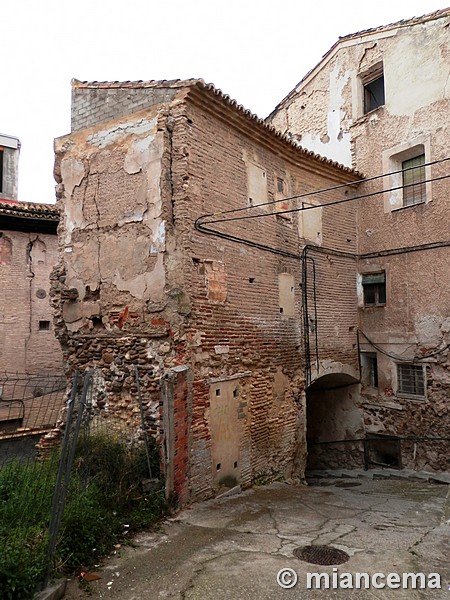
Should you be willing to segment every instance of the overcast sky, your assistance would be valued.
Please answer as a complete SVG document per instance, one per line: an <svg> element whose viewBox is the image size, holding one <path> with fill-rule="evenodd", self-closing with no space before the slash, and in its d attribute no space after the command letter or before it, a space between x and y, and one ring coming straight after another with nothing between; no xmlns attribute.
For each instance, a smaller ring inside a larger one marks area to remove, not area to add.
<svg viewBox="0 0 450 600"><path fill-rule="evenodd" d="M450 0L378 0L371 2L360 0L279 0L272 2L252 0L125 0L3 0L0 18L2 51L0 109L0 132L18 137L22 144L19 166L19 200L35 202L54 202L53 157L53 139L70 131L71 77L86 80L136 80L185 78L198 77L212 83L261 117L267 116L275 106L318 61L339 36L445 8L450 4Z"/></svg>

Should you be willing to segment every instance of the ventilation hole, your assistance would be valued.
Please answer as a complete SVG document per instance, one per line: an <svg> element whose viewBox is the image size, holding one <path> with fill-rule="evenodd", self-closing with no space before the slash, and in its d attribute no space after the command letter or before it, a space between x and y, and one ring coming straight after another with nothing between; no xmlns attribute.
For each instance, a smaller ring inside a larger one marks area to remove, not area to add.
<svg viewBox="0 0 450 600"><path fill-rule="evenodd" d="M327 546L312 545L314 546L307 546L293 549L294 556L305 562L317 565L336 565L344 563L348 561L350 557L347 553L339 549Z"/></svg>
<svg viewBox="0 0 450 600"><path fill-rule="evenodd" d="M43 331L46 330L50 330L50 321L42 320L40 321L39 322L39 330Z"/></svg>
<svg viewBox="0 0 450 600"><path fill-rule="evenodd" d="M233 396L234 398L238 397L239 393L239 392L238 388L237 388L233 390Z"/></svg>
<svg viewBox="0 0 450 600"><path fill-rule="evenodd" d="M221 463L218 463L216 466L216 470L219 471L221 468Z"/></svg>
<svg viewBox="0 0 450 600"><path fill-rule="evenodd" d="M248 279L249 283L254 283L255 279L254 277L251 277Z"/></svg>
<svg viewBox="0 0 450 600"><path fill-rule="evenodd" d="M236 460L234 463L234 468L236 469L238 467L238 463Z"/></svg>
<svg viewBox="0 0 450 600"><path fill-rule="evenodd" d="M215 395L218 396L222 395L221 394L221 390L220 389L216 389L215 391Z"/></svg>
<svg viewBox="0 0 450 600"><path fill-rule="evenodd" d="M284 311L283 307L280 307L279 310L280 313L283 313Z"/></svg>

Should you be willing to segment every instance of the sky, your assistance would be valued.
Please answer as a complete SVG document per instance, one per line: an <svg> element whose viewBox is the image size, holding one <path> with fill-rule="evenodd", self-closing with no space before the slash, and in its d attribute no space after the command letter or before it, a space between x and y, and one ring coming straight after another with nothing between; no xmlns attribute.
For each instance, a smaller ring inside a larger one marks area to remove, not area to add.
<svg viewBox="0 0 450 600"><path fill-rule="evenodd" d="M19 167L19 200L42 203L55 202L53 171L53 139L70 132L71 78L89 81L203 78L261 117L266 117L341 36L449 7L450 0L378 0L374 2L359 0L279 0L270 3L265 0L160 0L9 0L4 0L1 11L0 30L2 53L0 87L0 133L16 136L21 140Z"/></svg>

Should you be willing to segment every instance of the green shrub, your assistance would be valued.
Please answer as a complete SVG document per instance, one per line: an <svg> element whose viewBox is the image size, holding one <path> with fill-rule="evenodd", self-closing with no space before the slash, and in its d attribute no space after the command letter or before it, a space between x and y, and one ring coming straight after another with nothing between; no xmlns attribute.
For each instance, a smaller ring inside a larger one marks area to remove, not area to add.
<svg viewBox="0 0 450 600"><path fill-rule="evenodd" d="M124 532L149 526L165 512L164 492L144 493L141 482L149 477L147 460L144 447L129 447L121 441L107 436L94 435L82 437L78 443L66 497L66 501L54 559L55 568L59 572L70 572L81 567L89 567L108 552ZM19 600L30 598L45 576L49 525L53 493L56 481L58 462L54 455L42 463L30 464L12 462L0 468L0 599ZM151 454L153 474L159 474L159 458L155 444Z"/></svg>

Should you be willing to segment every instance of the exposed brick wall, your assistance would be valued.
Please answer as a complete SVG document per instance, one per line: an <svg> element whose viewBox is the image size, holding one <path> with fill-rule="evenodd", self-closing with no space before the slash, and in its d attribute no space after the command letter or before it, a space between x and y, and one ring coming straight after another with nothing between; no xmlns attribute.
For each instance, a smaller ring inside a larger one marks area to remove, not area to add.
<svg viewBox="0 0 450 600"><path fill-rule="evenodd" d="M295 151L286 157L275 147L253 140L252 136L193 104L188 104L187 108L173 113L176 120L172 141L175 152L185 149L180 159L180 185L177 186L177 160L173 165L176 198L174 215L179 244L184 248L183 268L192 303L192 313L189 323L188 336L197 388L202 394L194 393L193 434L193 460L195 475L191 479L193 494L208 487L206 481L211 481L211 433L208 422L209 394L203 378L228 376L248 370L251 374L243 387L243 397L248 413L250 445L241 447L241 482L245 485L258 478L279 473L291 475L296 444L305 445L297 423L303 388L303 341L300 322L301 288L301 266L300 261L213 236L200 234L189 229L189 225L203 213L216 213L248 205L248 162L257 163L265 173L267 180L267 202L274 198L278 176L286 180L291 194L300 194L334 185L336 175L324 174L312 165L296 164ZM355 364L357 360L354 325L356 314L355 269L349 274L340 264L340 269L330 275L326 285L337 292L327 307L342 326L339 332L334 331L328 343ZM302 244L298 231L297 214L288 219L274 215L212 226L226 233L298 254ZM335 233L336 222L343 228L345 236L342 250L354 251L356 244L354 216L336 208L324 221L324 239L331 245L342 243ZM293 274L295 290L295 313L290 317L280 313L278 280L281 273ZM247 213L263 215L273 210L273 205ZM340 310L347 307L349 297L354 305L351 311ZM184 173L186 162L189 178Z"/></svg>
<svg viewBox="0 0 450 600"><path fill-rule="evenodd" d="M5 230L0 233L0 371L27 373L56 372L62 369L62 357L59 344L54 335L53 318L49 300L50 272L57 260L57 239L56 235L29 233Z"/></svg>
<svg viewBox="0 0 450 600"><path fill-rule="evenodd" d="M152 432L161 432L173 445L173 488L184 501L208 497L222 486L237 482L245 486L260 478L302 476L304 468L303 344L300 316L301 250L297 218L270 214L273 205L255 210L262 218L219 225L220 231L273 247L274 252L198 232L193 223L200 215L248 206L250 176L261 177L257 189L267 189L266 201L274 199L280 177L292 195L349 180L353 177L306 156L267 131L255 130L244 114L222 104L213 93L196 91L185 100L122 117L106 126L101 123L57 141L56 173L59 181L58 194L64 206L60 227L61 261L53 276L53 296L58 334L70 369L96 367L102 378L100 401L118 418L133 426L131 398L134 392L131 370L134 363L151 370L142 389L148 417L153 417ZM173 387L173 417L161 415L156 396L159 379L178 365L188 366L192 374L192 392L181 379ZM226 443L230 420L236 425L236 459L230 457ZM222 414L220 400L211 401L212 390L220 390L218 397L232 399ZM294 301L292 311L280 312L282 294ZM93 113L98 109L99 95L91 89ZM332 225L324 222L324 235L332 235ZM292 253L292 257L282 256L277 250ZM229 471L220 472L227 462Z"/></svg>

